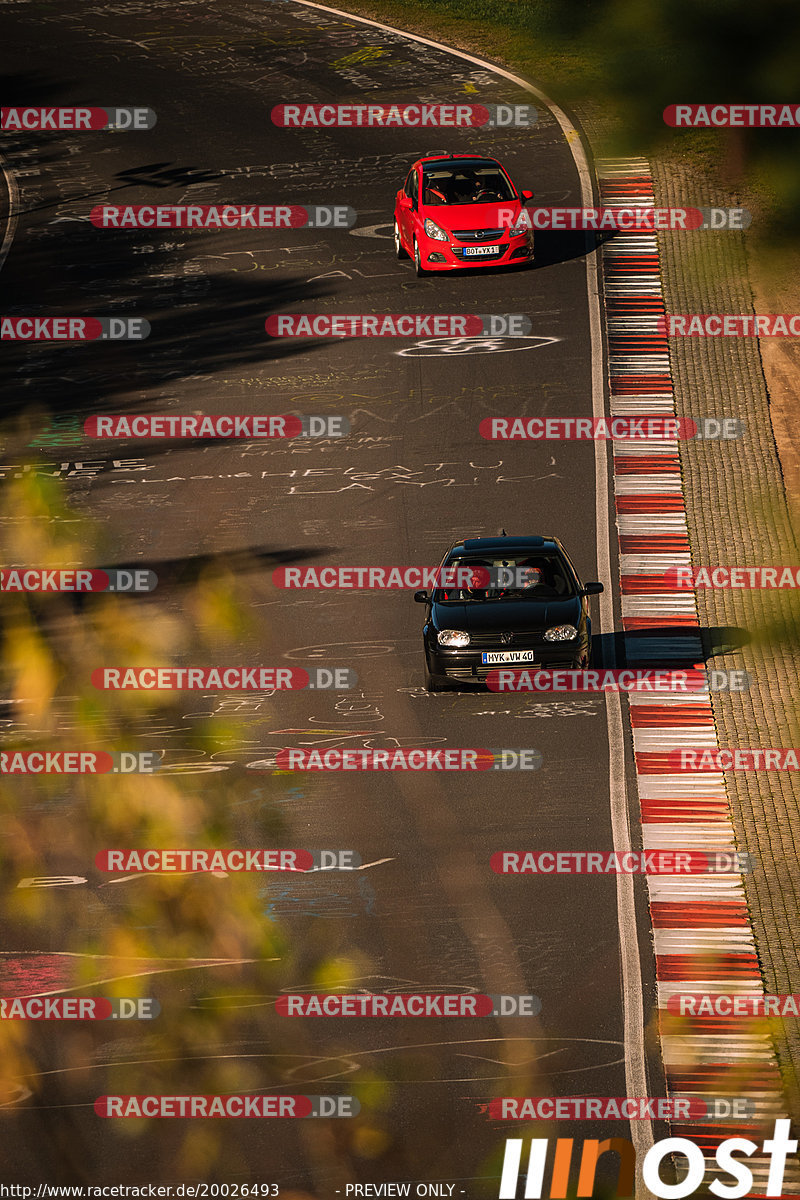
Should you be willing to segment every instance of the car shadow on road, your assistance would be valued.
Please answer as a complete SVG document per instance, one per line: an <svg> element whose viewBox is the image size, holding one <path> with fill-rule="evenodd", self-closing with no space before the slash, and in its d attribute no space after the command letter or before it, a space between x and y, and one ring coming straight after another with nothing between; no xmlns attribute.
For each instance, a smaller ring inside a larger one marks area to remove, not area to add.
<svg viewBox="0 0 800 1200"><path fill-rule="evenodd" d="M534 241L534 269L541 269L559 263L584 257L594 252L600 243L600 235L590 231L554 231L536 231Z"/></svg>
<svg viewBox="0 0 800 1200"><path fill-rule="evenodd" d="M483 266L478 269L454 270L446 273L450 279L463 281L472 289L476 275L486 276L511 275L540 269L583 257L594 252L602 239L600 234L578 230L574 231L540 231L535 234L534 260L509 261ZM420 282L437 279L440 272L427 271Z"/></svg>
<svg viewBox="0 0 800 1200"><path fill-rule="evenodd" d="M752 641L752 635L745 629L734 626L673 626L665 625L641 630L630 630L597 635L592 638L593 665L608 668L681 668L707 662L717 656L737 651Z"/></svg>
<svg viewBox="0 0 800 1200"><path fill-rule="evenodd" d="M642 630L634 630L592 635L592 669L685 669L706 663L718 656L729 654L741 649L752 641L752 634L738 626L671 626L665 625ZM450 690L471 693L486 692L486 684L465 682L453 686ZM533 666L530 670L544 669Z"/></svg>

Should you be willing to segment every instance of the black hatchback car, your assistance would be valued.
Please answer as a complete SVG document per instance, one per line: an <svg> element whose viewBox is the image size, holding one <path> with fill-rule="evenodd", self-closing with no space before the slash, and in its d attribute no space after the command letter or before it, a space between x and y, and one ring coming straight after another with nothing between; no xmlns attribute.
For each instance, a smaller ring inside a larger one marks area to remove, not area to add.
<svg viewBox="0 0 800 1200"><path fill-rule="evenodd" d="M500 536L464 540L452 545L443 558L437 583L444 584L431 591L416 591L414 600L427 605L423 634L425 659L425 684L429 691L439 691L450 685L484 683L489 672L503 666L581 669L591 664L591 625L588 598L605 590L599 581L583 584L558 538Z"/></svg>

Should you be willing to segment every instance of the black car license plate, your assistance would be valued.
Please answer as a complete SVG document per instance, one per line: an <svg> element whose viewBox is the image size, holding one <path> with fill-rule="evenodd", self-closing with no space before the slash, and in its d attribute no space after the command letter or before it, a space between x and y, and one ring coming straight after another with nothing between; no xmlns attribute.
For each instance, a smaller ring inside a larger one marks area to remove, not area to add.
<svg viewBox="0 0 800 1200"><path fill-rule="evenodd" d="M489 665L499 665L525 663L534 663L534 650L521 650L519 651L483 652L481 655L482 664Z"/></svg>

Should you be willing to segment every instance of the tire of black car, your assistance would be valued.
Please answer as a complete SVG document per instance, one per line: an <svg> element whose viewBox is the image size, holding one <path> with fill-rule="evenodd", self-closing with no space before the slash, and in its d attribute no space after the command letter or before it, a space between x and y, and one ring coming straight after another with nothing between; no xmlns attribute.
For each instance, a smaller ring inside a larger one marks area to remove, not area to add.
<svg viewBox="0 0 800 1200"><path fill-rule="evenodd" d="M434 693L446 690L446 686L436 681L430 673L426 659L424 666L424 685L427 692Z"/></svg>

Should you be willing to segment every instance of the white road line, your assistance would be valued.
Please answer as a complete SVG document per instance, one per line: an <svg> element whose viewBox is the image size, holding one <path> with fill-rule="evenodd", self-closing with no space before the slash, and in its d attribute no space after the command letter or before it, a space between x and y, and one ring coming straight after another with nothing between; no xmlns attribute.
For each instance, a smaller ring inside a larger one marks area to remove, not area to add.
<svg viewBox="0 0 800 1200"><path fill-rule="evenodd" d="M19 194L14 173L7 165L4 159L0 156L0 169L6 182L9 198L9 210L7 223L0 246L0 270L8 256L15 233L18 221L19 199Z"/></svg>

